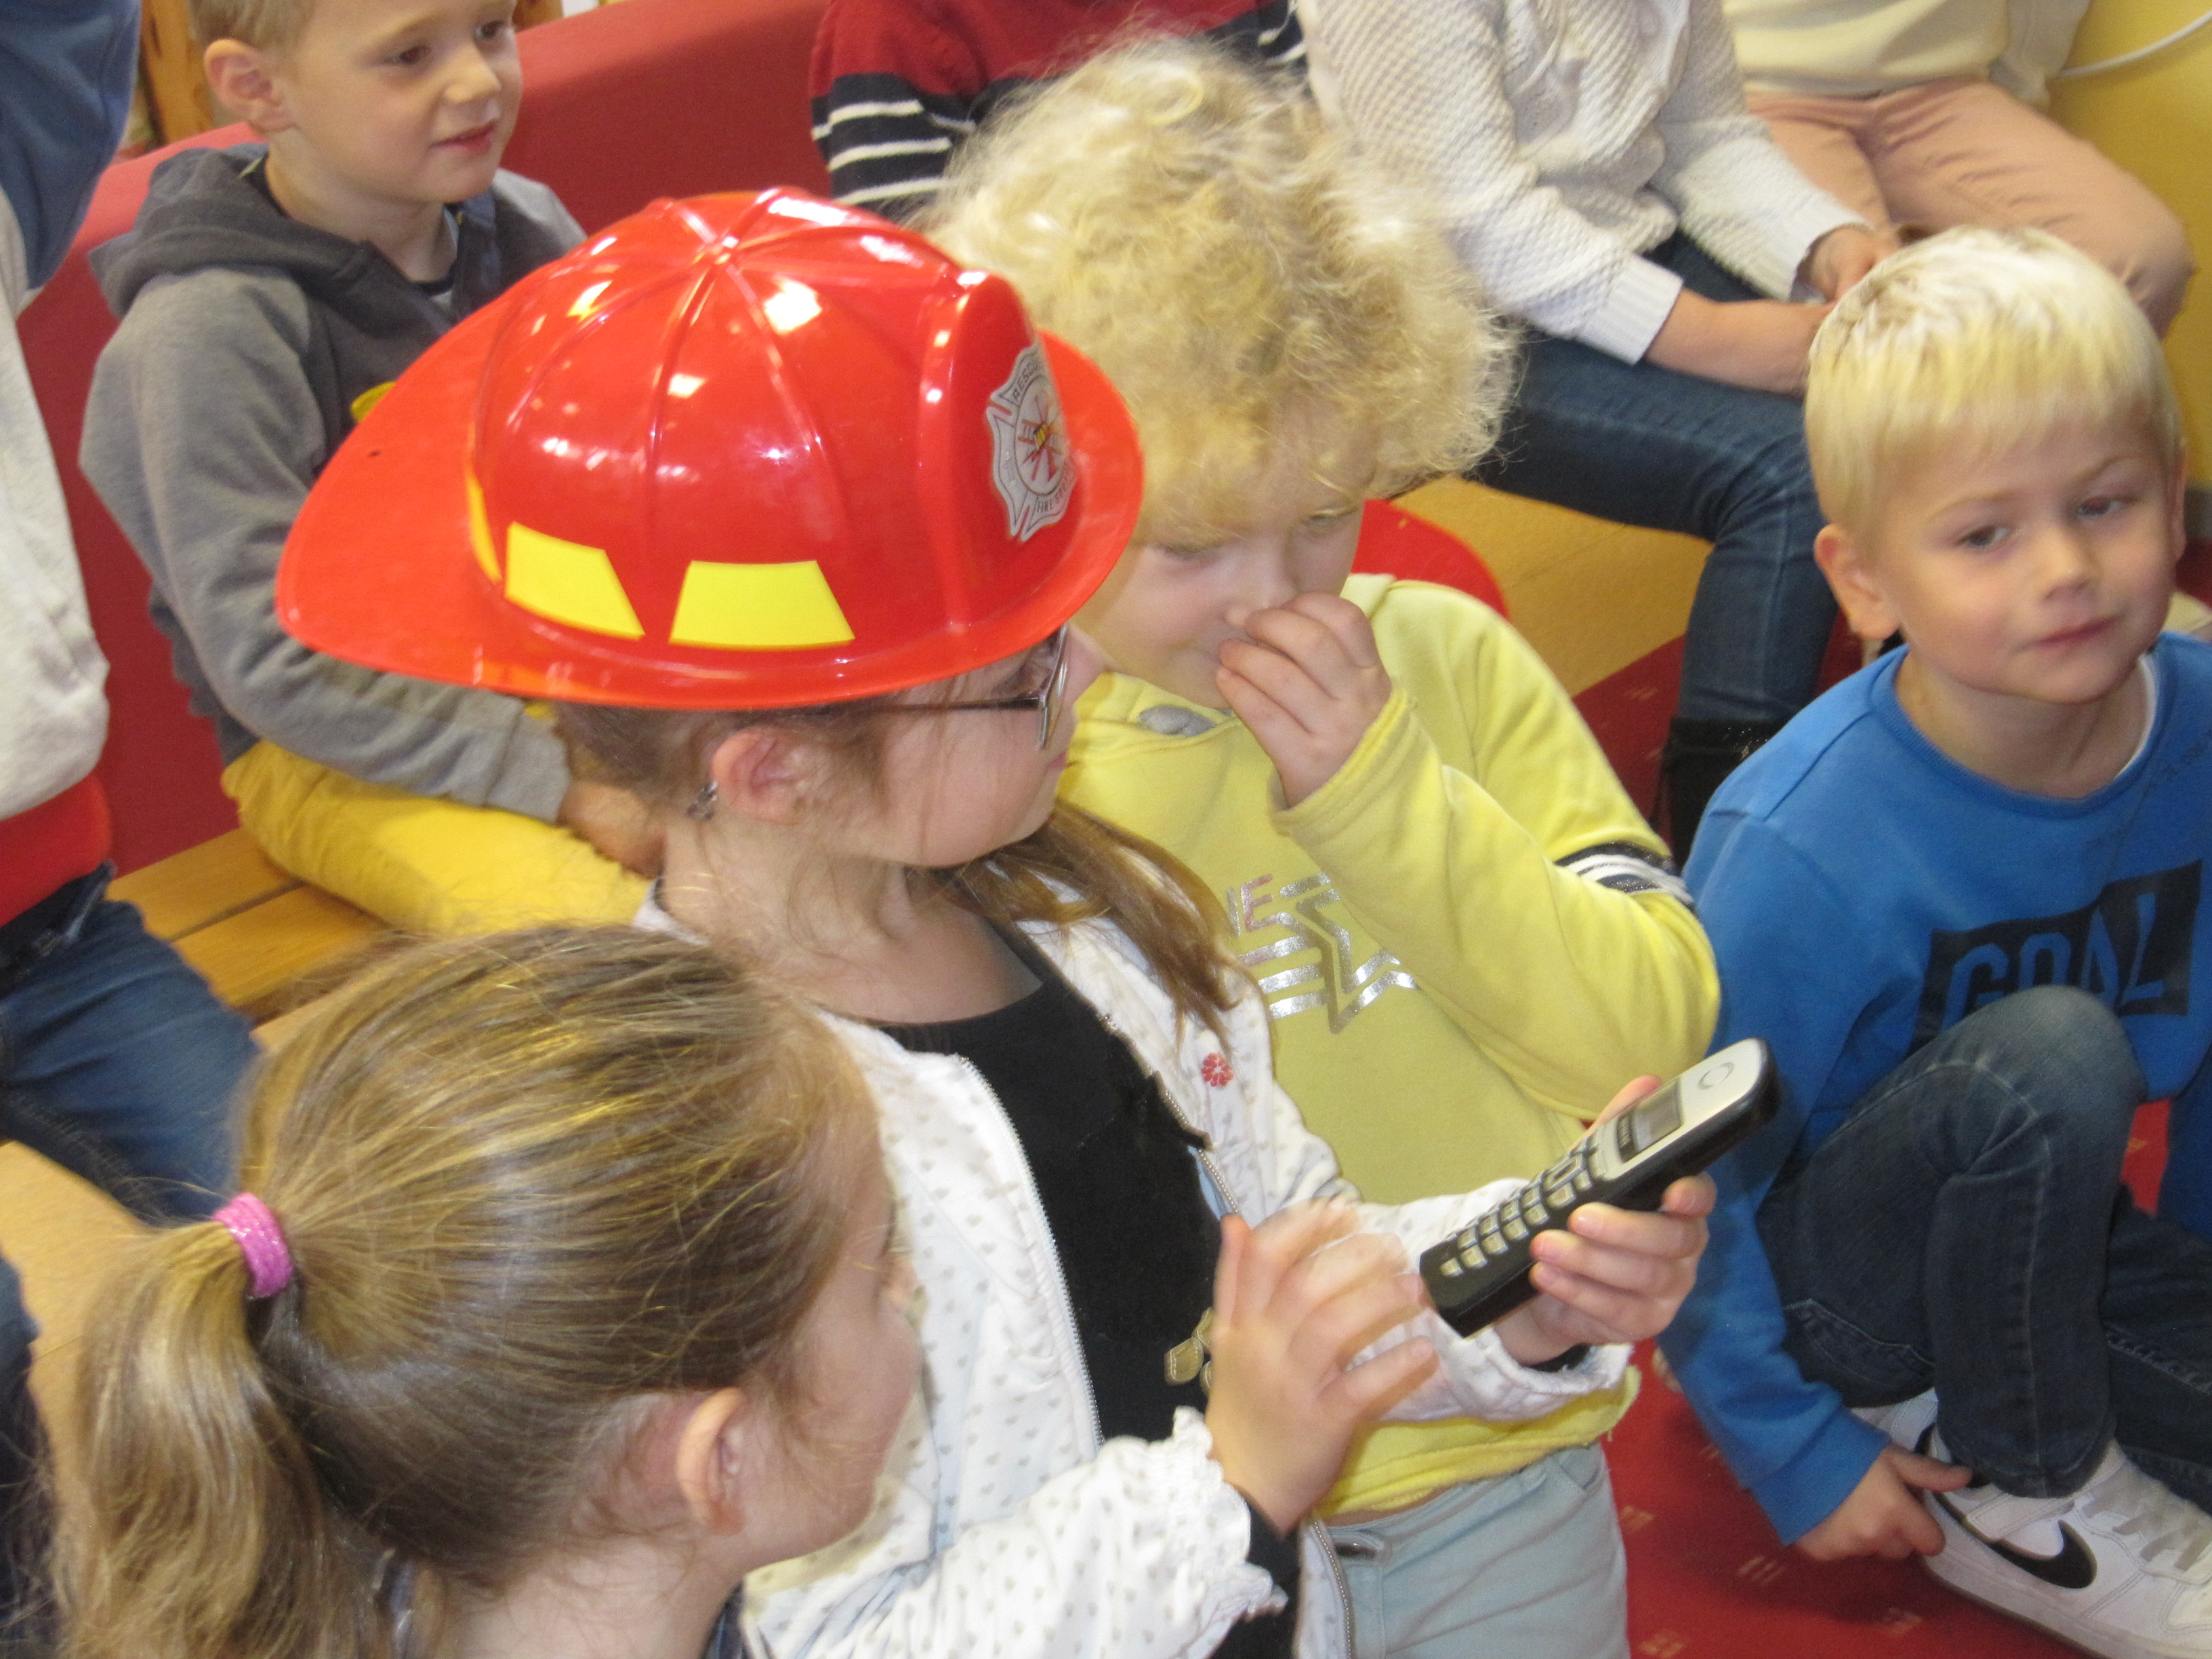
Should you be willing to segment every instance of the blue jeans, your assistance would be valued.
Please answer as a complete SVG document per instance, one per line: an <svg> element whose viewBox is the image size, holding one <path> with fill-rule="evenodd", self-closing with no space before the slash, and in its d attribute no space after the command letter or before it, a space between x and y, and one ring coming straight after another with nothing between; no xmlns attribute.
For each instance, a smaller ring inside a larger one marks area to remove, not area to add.
<svg viewBox="0 0 2212 1659"><path fill-rule="evenodd" d="M246 1027L168 945L147 933L135 908L105 898L106 870L70 884L10 929L0 952L0 1130L100 1188L147 1220L204 1218L222 1202L234 1182L233 1096L257 1052ZM11 1539L23 1540L40 1436L27 1389L30 1347L35 1332L13 1270L0 1261L0 1515ZM0 1634L26 1580L6 1571L19 1559L12 1549L0 1556Z"/></svg>
<svg viewBox="0 0 2212 1659"><path fill-rule="evenodd" d="M2010 1493L2045 1498L2078 1491L2114 1437L2138 1465L2198 1505L2212 1507L2212 1243L2137 1210L2121 1183L2121 1166L2143 1085L2121 1023L2097 1000L2069 987L2021 990L1958 1023L1875 1085L1800 1169L1786 1171L1759 1210L1759 1226L1785 1306L1788 1350L1807 1377L1832 1385L1850 1406L1883 1405L1936 1389L1942 1436L1954 1457Z"/></svg>
<svg viewBox="0 0 2212 1659"><path fill-rule="evenodd" d="M1798 401L1616 358L1578 343L1531 331L1520 389L1498 447L1474 475L1493 487L1626 524L1694 535L1711 541L1686 631L1677 713L1688 719L1771 724L1784 721L1811 699L1837 613L1832 597L1812 556L1814 537L1825 521L1815 496ZM1681 276L1690 291L1721 302L1760 297L1679 234L1645 256Z"/></svg>

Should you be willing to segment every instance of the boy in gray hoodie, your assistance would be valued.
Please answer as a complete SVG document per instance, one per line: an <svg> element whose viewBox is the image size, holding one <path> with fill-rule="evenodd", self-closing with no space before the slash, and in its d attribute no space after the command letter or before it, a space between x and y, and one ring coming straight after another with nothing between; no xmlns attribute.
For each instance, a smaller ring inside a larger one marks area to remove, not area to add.
<svg viewBox="0 0 2212 1659"><path fill-rule="evenodd" d="M94 375L80 461L152 574L152 614L172 641L177 673L217 729L240 819L278 864L404 928L442 933L556 918L627 920L642 883L574 832L620 846L620 799L570 777L552 730L516 699L367 671L307 651L284 635L274 615L274 572L292 521L320 468L386 386L455 321L582 238L550 190L497 169L520 99L508 0L193 0L191 17L214 88L266 142L175 155L158 167L133 231L95 252L93 267L121 322Z"/></svg>

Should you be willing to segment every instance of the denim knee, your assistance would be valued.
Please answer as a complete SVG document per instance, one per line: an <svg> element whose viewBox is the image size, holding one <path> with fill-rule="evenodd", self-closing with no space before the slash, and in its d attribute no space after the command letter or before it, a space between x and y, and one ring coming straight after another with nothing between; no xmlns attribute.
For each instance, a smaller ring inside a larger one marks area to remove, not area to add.
<svg viewBox="0 0 2212 1659"><path fill-rule="evenodd" d="M2130 1040L2119 1018L2098 998L2071 986L2044 985L2014 992L1960 1023L1947 1036L1964 1040L1994 1069L2005 1069L2008 1064L2031 1067L2052 1085L2069 1093L2141 1103L2145 1088Z"/></svg>
<svg viewBox="0 0 2212 1659"><path fill-rule="evenodd" d="M2134 1109L2144 1099L2145 1086L2130 1044L2119 1018L2097 998L2072 987L2042 985L2014 993L1963 1020L1937 1041L1942 1063L1968 1066L1993 1079L2039 1120L2046 1133L2079 1133L2100 1143L2115 1133L2124 1133Z"/></svg>

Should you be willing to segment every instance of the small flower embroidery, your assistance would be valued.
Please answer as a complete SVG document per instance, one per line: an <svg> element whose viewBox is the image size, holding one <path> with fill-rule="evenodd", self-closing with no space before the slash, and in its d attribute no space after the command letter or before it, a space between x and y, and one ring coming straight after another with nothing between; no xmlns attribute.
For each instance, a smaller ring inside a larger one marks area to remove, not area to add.
<svg viewBox="0 0 2212 1659"><path fill-rule="evenodd" d="M1216 1089L1223 1088L1233 1080L1234 1073L1220 1054L1213 1053L1207 1055L1201 1063L1200 1069L1201 1076L1209 1085Z"/></svg>

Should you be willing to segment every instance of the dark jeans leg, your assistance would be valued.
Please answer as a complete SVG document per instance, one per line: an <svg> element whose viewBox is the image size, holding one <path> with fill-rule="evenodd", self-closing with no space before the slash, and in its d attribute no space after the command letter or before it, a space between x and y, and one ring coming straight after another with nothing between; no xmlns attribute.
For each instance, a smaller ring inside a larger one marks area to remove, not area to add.
<svg viewBox="0 0 2212 1659"><path fill-rule="evenodd" d="M1824 521L1814 491L1798 401L1617 359L1575 342L1531 333L1520 391L1498 448L1475 476L1495 487L1624 523L1697 535L1713 543L1701 576L1686 635L1678 713L1686 719L1768 724L1786 720L1811 698L1836 615L1832 597L1812 556L1814 539ZM1678 235L1648 256L1677 272L1692 291L1721 301L1757 297L1686 238Z"/></svg>
<svg viewBox="0 0 2212 1659"><path fill-rule="evenodd" d="M2169 1220L2146 1215L2123 1194L2107 1249L2103 1316L2110 1358L2110 1387L2119 1443L2138 1466L2201 1508L2212 1511L2212 1243Z"/></svg>
<svg viewBox="0 0 2212 1659"><path fill-rule="evenodd" d="M0 985L0 1130L99 1186L147 1219L199 1218L211 1212L231 1191L234 1158L232 1100L256 1052L246 1028L169 945L148 933L136 908L99 897L96 885L80 910L39 951L21 958Z"/></svg>
<svg viewBox="0 0 2212 1659"><path fill-rule="evenodd" d="M2106 1308L2122 1160L2143 1085L2120 1022L2093 997L2064 987L2021 991L1959 1023L1882 1080L1801 1169L1786 1174L1762 1207L1759 1222L1790 1322L1789 1349L1807 1376L1832 1384L1850 1405L1883 1404L1935 1387L1944 1438L1954 1455L2009 1492L2050 1497L2075 1492L2092 1473L2116 1426L2115 1358L2107 1352L2107 1320L2120 1313L2162 1358L2212 1372L2212 1323L2189 1323L2182 1310L2203 1306L2209 1285L2197 1265L2138 1248L2134 1221L2124 1239L2124 1306ZM2129 1431L2156 1435L2152 1449L2202 1465L2212 1441L2212 1413L2199 1406L2193 1423L2161 1427L2162 1405L2132 1407Z"/></svg>

